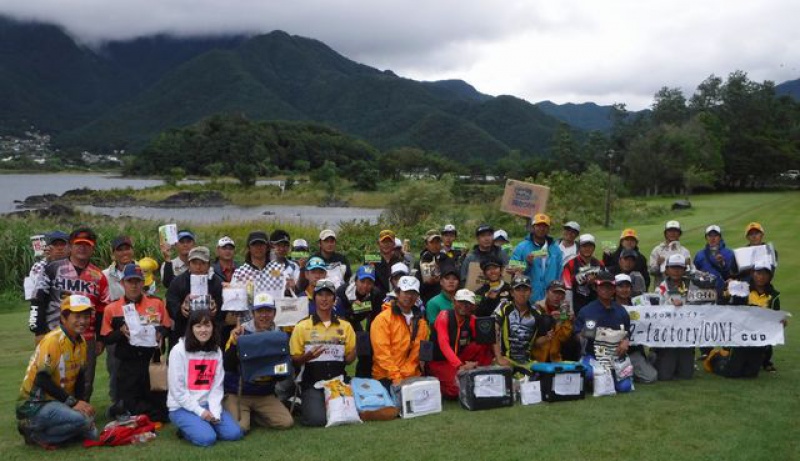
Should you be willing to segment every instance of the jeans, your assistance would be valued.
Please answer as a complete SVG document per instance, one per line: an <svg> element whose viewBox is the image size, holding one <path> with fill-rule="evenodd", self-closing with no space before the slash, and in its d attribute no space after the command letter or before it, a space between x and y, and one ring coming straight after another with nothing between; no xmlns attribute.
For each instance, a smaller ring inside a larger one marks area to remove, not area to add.
<svg viewBox="0 0 800 461"><path fill-rule="evenodd" d="M183 434L188 441L195 445L206 447L213 445L217 440L228 441L233 441L240 440L243 436L243 432L239 425L229 412L223 409L218 423L214 424L203 420L197 414L181 408L169 412L169 418Z"/></svg>
<svg viewBox="0 0 800 461"><path fill-rule="evenodd" d="M72 439L82 437L96 440L97 434L93 418L86 416L63 403L56 401L52 401L44 404L35 415L29 419L31 437L37 441L53 445L59 445Z"/></svg>

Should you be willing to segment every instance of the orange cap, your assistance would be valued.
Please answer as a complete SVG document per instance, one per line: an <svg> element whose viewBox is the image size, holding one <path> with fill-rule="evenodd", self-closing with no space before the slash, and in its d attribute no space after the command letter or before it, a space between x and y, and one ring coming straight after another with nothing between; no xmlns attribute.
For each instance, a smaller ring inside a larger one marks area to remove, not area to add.
<svg viewBox="0 0 800 461"><path fill-rule="evenodd" d="M628 237L636 239L638 243L638 237L637 233L635 229L629 228L625 228L622 232L620 236L620 240L621 240Z"/></svg>
<svg viewBox="0 0 800 461"><path fill-rule="evenodd" d="M745 233L745 238L747 235L752 230L757 230L762 233L765 233L763 226L758 222L751 222L746 226Z"/></svg>
<svg viewBox="0 0 800 461"><path fill-rule="evenodd" d="M540 224L545 224L549 226L551 225L551 220L549 216L545 214L541 213L539 213L534 216L532 223L533 225Z"/></svg>

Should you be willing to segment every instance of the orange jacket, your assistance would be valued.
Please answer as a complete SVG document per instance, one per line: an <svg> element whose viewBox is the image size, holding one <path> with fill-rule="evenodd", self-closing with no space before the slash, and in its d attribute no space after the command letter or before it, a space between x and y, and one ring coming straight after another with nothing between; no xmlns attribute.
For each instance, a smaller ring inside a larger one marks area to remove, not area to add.
<svg viewBox="0 0 800 461"><path fill-rule="evenodd" d="M385 302L382 311L371 324L370 335L373 351L373 360L372 377L377 380L390 379L394 385L409 377L421 376L419 357L420 342L429 336L429 329L426 321L420 310L414 306L412 310L414 316L409 327L399 308L395 304L396 300ZM417 324L417 331L413 341L411 343L412 329Z"/></svg>

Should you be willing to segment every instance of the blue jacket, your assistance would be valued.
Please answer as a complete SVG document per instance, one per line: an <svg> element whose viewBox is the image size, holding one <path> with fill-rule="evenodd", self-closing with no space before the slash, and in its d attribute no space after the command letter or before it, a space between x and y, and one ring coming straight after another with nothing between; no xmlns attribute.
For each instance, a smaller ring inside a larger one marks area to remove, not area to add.
<svg viewBox="0 0 800 461"><path fill-rule="evenodd" d="M517 245L511 257L511 260L526 262L526 268L524 274L531 278L532 286L531 303L544 299L546 292L547 285L552 281L560 278L562 267L562 261L563 255L557 243L553 238L548 236L544 245L537 245L533 240L532 236L529 234L525 239ZM534 259L532 263L527 263L526 257L532 252L541 250L546 244L548 257L538 257Z"/></svg>
<svg viewBox="0 0 800 461"><path fill-rule="evenodd" d="M724 289L726 280L736 273L736 265L734 252L726 247L724 240L721 240L719 246L719 253L723 259L721 265L713 255L708 244L702 250L696 253L694 260L694 265L697 270L709 273L716 277L716 288L720 300Z"/></svg>

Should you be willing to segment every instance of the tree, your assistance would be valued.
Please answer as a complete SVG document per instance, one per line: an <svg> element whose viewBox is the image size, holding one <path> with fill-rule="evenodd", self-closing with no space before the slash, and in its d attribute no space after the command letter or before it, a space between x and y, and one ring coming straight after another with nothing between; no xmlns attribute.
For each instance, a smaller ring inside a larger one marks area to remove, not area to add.
<svg viewBox="0 0 800 461"><path fill-rule="evenodd" d="M690 115L686 100L681 89L677 88L669 88L664 86L655 94L652 106L652 116L654 123L658 125L665 124L679 125L687 121Z"/></svg>

